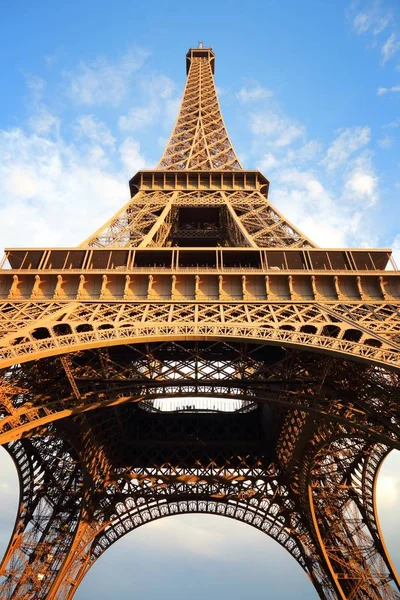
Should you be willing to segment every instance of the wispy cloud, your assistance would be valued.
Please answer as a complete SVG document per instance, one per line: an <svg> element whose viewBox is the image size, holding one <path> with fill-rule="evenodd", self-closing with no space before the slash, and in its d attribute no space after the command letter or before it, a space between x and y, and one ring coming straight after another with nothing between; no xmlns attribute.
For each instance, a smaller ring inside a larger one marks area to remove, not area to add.
<svg viewBox="0 0 400 600"><path fill-rule="evenodd" d="M323 173L311 169L303 170L291 167L277 170L274 175L274 185L271 190L270 199L293 222L307 235L318 244L323 247L343 247L354 245L359 247L375 245L377 239L369 224L369 211L378 198L378 179L374 172L369 173L362 169L362 165L353 161L351 169L338 177L326 179Z"/></svg>
<svg viewBox="0 0 400 600"><path fill-rule="evenodd" d="M386 29L390 22L390 13L383 12L381 4L378 2L372 2L370 5L355 14L353 18L352 24L354 32L358 35L369 33L375 36L380 34Z"/></svg>
<svg viewBox="0 0 400 600"><path fill-rule="evenodd" d="M133 107L127 114L123 115L119 118L119 127L122 131L131 132L144 129L154 123L162 117L170 123L176 116L179 105L179 98L174 97L175 89L175 85L171 79L162 75L158 76L154 75L148 78L141 78L139 86L141 91L145 98L145 105Z"/></svg>
<svg viewBox="0 0 400 600"><path fill-rule="evenodd" d="M378 178L374 172L371 156L367 153L364 153L355 159L349 170L345 172L344 179L345 190L348 194L347 195L350 200L358 200L360 199L366 202L369 207L376 203L377 199L377 194Z"/></svg>
<svg viewBox="0 0 400 600"><path fill-rule="evenodd" d="M40 135L44 135L53 133L57 135L59 134L60 124L60 118L55 115L51 113L45 105L38 107L37 111L29 118L28 122L31 129Z"/></svg>
<svg viewBox="0 0 400 600"><path fill-rule="evenodd" d="M309 140L299 144L306 136L305 127L300 123L294 122L287 116L283 117L271 112L256 115L249 123L256 140L263 140L268 149L257 164L257 168L267 173L273 171L273 182L270 195L271 202L279 207L282 212L306 234L319 245L327 247L340 247L354 245L362 247L377 243L376 233L370 223L370 211L379 199L379 178L375 171L371 152L367 149L371 139L370 127L365 126L337 130L335 138L325 151L319 140ZM283 131L295 123L296 135L290 136L290 144L283 145L276 142Z"/></svg>
<svg viewBox="0 0 400 600"><path fill-rule="evenodd" d="M243 86L240 91L236 93L236 97L240 102L245 103L253 102L266 99L273 96L273 91L260 85L256 83L253 85L247 86Z"/></svg>
<svg viewBox="0 0 400 600"><path fill-rule="evenodd" d="M400 85L394 85L396 86L388 87L379 87L377 92L377 96L382 96L389 93L400 93Z"/></svg>
<svg viewBox="0 0 400 600"><path fill-rule="evenodd" d="M65 71L66 87L67 93L73 102L79 105L91 106L103 104L117 107L127 95L133 73L141 68L148 54L144 49L129 52L117 60L112 61L104 57L100 57L91 62L81 62L76 69Z"/></svg>
<svg viewBox="0 0 400 600"><path fill-rule="evenodd" d="M387 135L384 136L378 140L378 146L383 149L388 149L392 147L393 143L393 139L391 136Z"/></svg>
<svg viewBox="0 0 400 600"><path fill-rule="evenodd" d="M119 119L119 126L122 131L131 131L131 132L146 128L158 117L159 109L158 105L153 103L149 106L135 107L130 110L126 115L122 115Z"/></svg>
<svg viewBox="0 0 400 600"><path fill-rule="evenodd" d="M347 128L342 130L338 130L338 134L339 134L328 149L324 158L320 163L325 166L327 170L333 170L342 165L347 161L349 157L369 143L370 139L370 128L366 126L362 127Z"/></svg>
<svg viewBox="0 0 400 600"><path fill-rule="evenodd" d="M273 182L270 195L271 202L279 207L282 212L306 234L318 244L329 247L354 245L359 246L374 245L377 241L376 232L370 223L371 210L379 198L379 178L374 168L371 151L367 150L371 140L371 129L367 126L356 126L336 130L334 139L325 149L322 143L315 139L307 140L306 126L292 118L275 102L265 110L253 111L249 114L249 125L254 141L254 149L261 157L256 167L267 173L273 171Z"/></svg>
<svg viewBox="0 0 400 600"><path fill-rule="evenodd" d="M279 166L280 165L280 161L273 153L269 152L267 152L261 159L258 164L257 167L260 171L265 172L267 172Z"/></svg>
<svg viewBox="0 0 400 600"><path fill-rule="evenodd" d="M385 126L383 127L392 129L399 128L400 126L400 117L398 117L398 118L391 122L385 125Z"/></svg>
<svg viewBox="0 0 400 600"><path fill-rule="evenodd" d="M126 172L131 176L137 171L141 168L145 168L146 163L141 151L140 145L138 141L128 136L122 143L119 147L118 151L119 153L120 159L124 167Z"/></svg>
<svg viewBox="0 0 400 600"><path fill-rule="evenodd" d="M298 139L304 137L305 133L305 127L293 120L285 116L280 116L277 112L271 111L249 113L251 132L257 136L265 136L269 141L269 143L277 147L284 147L289 145Z"/></svg>
<svg viewBox="0 0 400 600"><path fill-rule="evenodd" d="M393 16L389 8L387 3L382 0L352 0L348 11L351 18L352 30L356 35L365 36L369 40L368 47L379 47L381 56L381 65L384 66L393 59L400 53L400 41L396 27L396 20ZM379 87L376 94L379 96L392 92L396 92L400 90L400 86L395 86L391 87ZM398 69L398 65L393 68Z"/></svg>
<svg viewBox="0 0 400 600"><path fill-rule="evenodd" d="M60 136L56 138L49 135L27 132L20 128L0 131L0 222L8 225L2 231L2 245L14 245L20 242L21 221L24 223L24 243L34 246L43 245L69 245L78 243L109 218L129 198L126 180L146 164L138 146L126 141L120 145L118 154L111 159L110 152L106 154L95 137L100 134L98 130L89 128L87 121L85 125L88 134L87 145L76 144Z"/></svg>
<svg viewBox="0 0 400 600"><path fill-rule="evenodd" d="M392 58L400 51L400 41L394 33L392 33L383 45L381 49L382 63L385 64Z"/></svg>
<svg viewBox="0 0 400 600"><path fill-rule="evenodd" d="M289 147L281 148L284 152L283 156L278 156L270 152L263 155L257 166L258 169L262 171L267 171L278 168L285 168L289 166L302 167L317 159L320 155L322 148L321 144L315 140L311 140L298 147ZM280 150L277 147L276 150Z"/></svg>
<svg viewBox="0 0 400 600"><path fill-rule="evenodd" d="M310 162L315 160L319 155L322 149L321 143L315 140L310 140L301 146L296 148L292 148L287 151L286 158L288 162L293 164L302 165Z"/></svg>
<svg viewBox="0 0 400 600"><path fill-rule="evenodd" d="M322 182L318 175L311 170L304 171L289 167L276 173L275 185L271 191L270 197L272 202L280 208L289 219L293 222L307 235L318 244L324 247L340 247L346 246L347 232L338 218L338 207L334 197L329 190Z"/></svg>
<svg viewBox="0 0 400 600"><path fill-rule="evenodd" d="M98 120L92 115L81 115L76 121L74 128L79 139L80 138L85 138L90 141L99 143L100 145L113 146L116 140L112 135L108 127L103 123Z"/></svg>
<svg viewBox="0 0 400 600"><path fill-rule="evenodd" d="M145 91L150 97L155 97L163 99L166 99L171 97L175 91L175 85L173 81L168 77L163 75L154 75L154 74L149 77L142 77L140 81L140 85L141 89Z"/></svg>
<svg viewBox="0 0 400 600"><path fill-rule="evenodd" d="M26 86L29 92L29 102L30 114L28 118L28 124L32 130L39 134L48 134L52 133L58 135L60 124L60 118L51 112L43 100L46 90L46 82L43 78L30 74L25 74L25 80Z"/></svg>

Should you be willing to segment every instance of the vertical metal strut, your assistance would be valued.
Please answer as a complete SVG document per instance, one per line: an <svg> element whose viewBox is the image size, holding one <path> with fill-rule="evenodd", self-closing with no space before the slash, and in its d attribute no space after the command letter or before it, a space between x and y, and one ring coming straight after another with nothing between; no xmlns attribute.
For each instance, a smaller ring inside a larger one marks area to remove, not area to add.
<svg viewBox="0 0 400 600"><path fill-rule="evenodd" d="M131 200L78 248L9 249L0 272L0 441L13 457L20 477L20 499L14 532L0 569L0 600L71 600L84 576L99 557L122 536L155 519L186 513L214 514L242 521L264 532L283 546L305 571L321 600L400 600L399 581L383 540L377 517L375 487L380 465L390 449L400 449L400 272L386 270L391 252L386 249L319 249L268 202L268 180L260 172L243 170L228 136L219 105L214 80L214 52L200 45L187 53L187 81L177 121L157 169L137 173L130 181Z"/></svg>

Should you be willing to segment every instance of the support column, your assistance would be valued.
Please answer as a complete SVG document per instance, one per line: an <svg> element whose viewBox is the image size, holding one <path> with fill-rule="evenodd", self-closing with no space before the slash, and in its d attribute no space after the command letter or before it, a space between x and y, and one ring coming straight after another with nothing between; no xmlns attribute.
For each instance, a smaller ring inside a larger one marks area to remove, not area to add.
<svg viewBox="0 0 400 600"><path fill-rule="evenodd" d="M377 471L373 472L375 452L381 456L384 449L361 438L355 437L340 437L320 446L310 463L307 488L309 511L320 553L321 561L330 577L338 599L343 600L399 600L400 590L398 579L381 539L379 529L376 525L375 503L372 494ZM371 479L371 484L365 485L367 475ZM368 507L374 506L372 513Z"/></svg>
<svg viewBox="0 0 400 600"><path fill-rule="evenodd" d="M18 469L21 487L19 509L13 534L0 568L0 597L4 600L44 600L68 553L76 532L81 510L82 488L82 473L70 447L61 438L45 437L13 442L7 448L14 460Z"/></svg>

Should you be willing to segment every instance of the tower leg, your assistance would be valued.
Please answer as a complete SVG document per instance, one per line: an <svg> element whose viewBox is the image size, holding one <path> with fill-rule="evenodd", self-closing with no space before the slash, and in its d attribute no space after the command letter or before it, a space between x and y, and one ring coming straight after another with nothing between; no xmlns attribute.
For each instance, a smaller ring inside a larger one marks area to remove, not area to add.
<svg viewBox="0 0 400 600"><path fill-rule="evenodd" d="M74 458L70 447L61 439L48 436L40 438L16 441L8 445L7 449L17 465L20 481L20 497L19 508L13 534L0 568L0 597L5 600L41 600L45 598L67 555L74 538L80 515L82 500L82 474L78 463Z"/></svg>
<svg viewBox="0 0 400 600"><path fill-rule="evenodd" d="M357 437L340 437L322 446L314 456L308 474L308 483L307 490L310 513L320 551L321 561L330 577L338 599L343 600L395 600L400 598L399 581L381 538L376 518L374 491L378 465L387 451L383 446L372 445Z"/></svg>

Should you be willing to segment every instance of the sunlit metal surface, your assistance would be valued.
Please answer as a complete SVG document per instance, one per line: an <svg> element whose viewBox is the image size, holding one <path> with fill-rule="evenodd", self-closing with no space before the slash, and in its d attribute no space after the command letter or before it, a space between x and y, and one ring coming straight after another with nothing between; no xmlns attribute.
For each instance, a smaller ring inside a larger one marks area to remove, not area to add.
<svg viewBox="0 0 400 600"><path fill-rule="evenodd" d="M14 459L19 473L21 492L14 532L1 566L0 595L3 600L70 600L87 572L102 553L125 534L153 520L172 515L197 512L227 516L258 528L286 548L308 575L320 598L327 600L399 600L399 581L383 541L376 513L375 488L380 465L391 448L400 449L399 392L400 344L400 277L388 249L320 249L268 202L269 181L259 172L243 170L229 139L214 86L215 53L202 46L188 50L187 61L188 78L177 122L156 171L139 171L130 181L131 200L78 248L7 249L0 270L0 440Z"/></svg>

